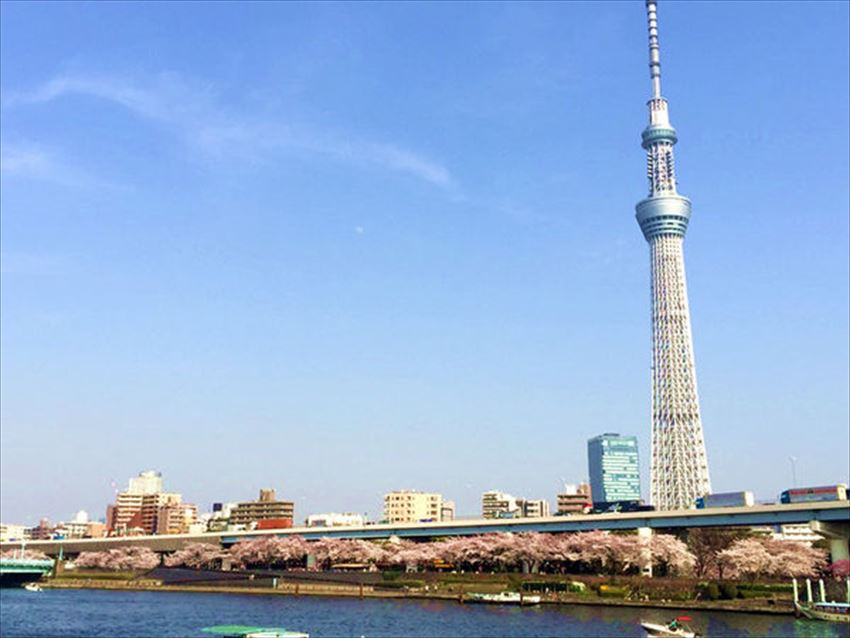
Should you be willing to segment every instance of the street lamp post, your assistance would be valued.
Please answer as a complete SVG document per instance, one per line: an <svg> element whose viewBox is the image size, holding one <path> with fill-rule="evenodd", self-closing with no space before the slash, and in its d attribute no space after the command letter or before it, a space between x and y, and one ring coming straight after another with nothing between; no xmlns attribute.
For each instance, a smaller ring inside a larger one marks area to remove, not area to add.
<svg viewBox="0 0 850 638"><path fill-rule="evenodd" d="M795 489L797 487L796 468L796 464L797 458L794 456L790 456L789 459L791 465L792 477L792 485Z"/></svg>

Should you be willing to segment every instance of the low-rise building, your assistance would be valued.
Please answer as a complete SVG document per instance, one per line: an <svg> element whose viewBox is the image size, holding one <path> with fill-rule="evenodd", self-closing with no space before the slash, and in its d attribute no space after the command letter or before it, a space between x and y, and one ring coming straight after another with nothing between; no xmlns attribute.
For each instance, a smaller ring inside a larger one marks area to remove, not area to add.
<svg viewBox="0 0 850 638"><path fill-rule="evenodd" d="M52 539L55 529L55 528L47 518L42 518L37 526L29 528L27 532L28 535L31 540L48 540Z"/></svg>
<svg viewBox="0 0 850 638"><path fill-rule="evenodd" d="M772 535L775 540L794 541L811 545L815 542L823 540L822 536L813 531L808 523L800 524L787 524L778 526L778 529L774 529Z"/></svg>
<svg viewBox="0 0 850 638"><path fill-rule="evenodd" d="M389 523L402 523L428 521L441 521L443 499L441 494L422 492L414 490L400 490L384 494L384 520Z"/></svg>
<svg viewBox="0 0 850 638"><path fill-rule="evenodd" d="M226 531L230 528L230 517L232 510L236 507L237 503L233 502L217 502L212 504L212 512L203 515L198 519L206 524L206 531L215 532Z"/></svg>
<svg viewBox="0 0 850 638"><path fill-rule="evenodd" d="M563 492L557 494L557 514L561 515L580 514L589 512L593 508L591 490L589 483L582 483L577 485L571 484L565 484Z"/></svg>
<svg viewBox="0 0 850 638"><path fill-rule="evenodd" d="M178 502L165 504L158 508L156 515L156 534L180 534L189 533L197 520L197 505Z"/></svg>
<svg viewBox="0 0 850 638"><path fill-rule="evenodd" d="M72 539L95 538L99 538L106 535L106 526L103 522L89 520L88 513L80 509L71 521L58 523L54 531L54 538Z"/></svg>
<svg viewBox="0 0 850 638"><path fill-rule="evenodd" d="M524 518L533 518L548 517L550 514L550 507L548 501L544 499L518 499L517 502L520 508L520 516Z"/></svg>
<svg viewBox="0 0 850 638"><path fill-rule="evenodd" d="M285 519L294 520L294 503L289 501L278 501L275 497L275 489L261 489L257 501L238 502L230 511L229 526L249 526L262 520L273 519Z"/></svg>
<svg viewBox="0 0 850 638"><path fill-rule="evenodd" d="M521 508L517 498L509 494L494 490L490 490L482 494L482 513L483 517L488 519L501 518L508 518L519 517L521 514Z"/></svg>
<svg viewBox="0 0 850 638"><path fill-rule="evenodd" d="M7 542L27 540L30 539L28 527L24 525L10 524L0 524L0 542Z"/></svg>
<svg viewBox="0 0 850 638"><path fill-rule="evenodd" d="M362 526L366 523L363 515L352 513L323 513L309 515L306 520L307 527L333 527Z"/></svg>
<svg viewBox="0 0 850 638"><path fill-rule="evenodd" d="M536 518L550 516L549 502L544 499L531 499L515 497L509 494L494 490L491 490L482 494L482 516L487 519L500 518Z"/></svg>
<svg viewBox="0 0 850 638"><path fill-rule="evenodd" d="M451 521L455 519L456 515L455 501L448 500L443 502L441 508L440 521Z"/></svg>

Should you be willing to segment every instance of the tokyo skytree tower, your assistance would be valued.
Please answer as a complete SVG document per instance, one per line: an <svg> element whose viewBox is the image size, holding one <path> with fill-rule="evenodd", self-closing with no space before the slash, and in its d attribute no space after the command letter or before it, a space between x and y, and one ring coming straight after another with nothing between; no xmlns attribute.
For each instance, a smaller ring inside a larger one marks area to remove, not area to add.
<svg viewBox="0 0 850 638"><path fill-rule="evenodd" d="M649 101L649 124L642 133L642 147L646 150L649 196L636 205L636 218L650 248L651 273L652 365L652 407L651 503L658 509L664 510L694 507L695 499L711 491L699 404L684 264L683 241L690 216L691 201L677 192L673 150L677 135L669 120L667 101L661 95L660 54L655 0L646 0L649 38L649 63L653 97Z"/></svg>

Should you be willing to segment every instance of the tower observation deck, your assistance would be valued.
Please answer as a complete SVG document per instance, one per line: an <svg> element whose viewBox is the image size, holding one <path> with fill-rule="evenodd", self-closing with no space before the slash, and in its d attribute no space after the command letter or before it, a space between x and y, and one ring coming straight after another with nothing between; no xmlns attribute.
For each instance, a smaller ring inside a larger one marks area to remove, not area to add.
<svg viewBox="0 0 850 638"><path fill-rule="evenodd" d="M649 101L649 123L642 133L642 144L647 156L648 196L636 205L636 219L650 248L652 345L651 390L651 471L650 487L651 501L659 511L693 507L696 498L710 492L710 483L699 404L685 272L683 243L691 212L690 200L677 192L673 147L677 141L676 131L670 123L667 100L661 96L661 71L656 0L646 0L649 41L649 61L652 95Z"/></svg>

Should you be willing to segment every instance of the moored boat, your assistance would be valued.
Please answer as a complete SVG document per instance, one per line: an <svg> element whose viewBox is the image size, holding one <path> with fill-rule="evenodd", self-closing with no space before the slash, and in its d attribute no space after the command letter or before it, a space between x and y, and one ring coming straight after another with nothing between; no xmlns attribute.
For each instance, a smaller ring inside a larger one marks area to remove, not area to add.
<svg viewBox="0 0 850 638"><path fill-rule="evenodd" d="M482 593L468 593L464 599L464 602L469 603L492 604L513 604L525 606L528 605L536 605L540 603L542 597L534 595L525 595L515 592L501 592L496 594Z"/></svg>
<svg viewBox="0 0 850 638"><path fill-rule="evenodd" d="M805 605L798 602L794 604L800 614L810 619L837 622L850 623L850 603L830 602L813 603L812 605Z"/></svg>
<svg viewBox="0 0 850 638"><path fill-rule="evenodd" d="M0 587L18 587L38 580L44 575L50 572L53 567L53 561L49 560L38 560L22 558L2 558L0 561Z"/></svg>
<svg viewBox="0 0 850 638"><path fill-rule="evenodd" d="M812 585L810 580L806 578L806 593L807 602L800 602L798 583L796 579L792 579L793 589L793 597L795 612L809 619L850 624L850 577L846 580L847 596L847 602L832 602L826 601L825 590L823 580L818 581L820 599L819 603L812 595Z"/></svg>
<svg viewBox="0 0 850 638"><path fill-rule="evenodd" d="M202 631L207 633L214 634L227 638L309 638L309 634L303 632L291 631L281 628L269 628L238 625L220 625L216 626L203 628Z"/></svg>

